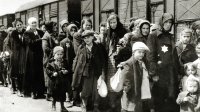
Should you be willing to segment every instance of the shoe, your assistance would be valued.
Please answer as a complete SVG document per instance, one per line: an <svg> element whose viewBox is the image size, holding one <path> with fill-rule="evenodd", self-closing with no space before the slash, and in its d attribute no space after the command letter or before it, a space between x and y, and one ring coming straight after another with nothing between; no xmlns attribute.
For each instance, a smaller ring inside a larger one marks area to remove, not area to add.
<svg viewBox="0 0 200 112"><path fill-rule="evenodd" d="M49 95L47 95L46 98L47 101L52 101L53 100L51 96Z"/></svg>
<svg viewBox="0 0 200 112"><path fill-rule="evenodd" d="M65 106L61 107L61 112L70 112L64 107Z"/></svg>
<svg viewBox="0 0 200 112"><path fill-rule="evenodd" d="M52 111L56 111L56 106L54 105L52 105Z"/></svg>
<svg viewBox="0 0 200 112"><path fill-rule="evenodd" d="M31 95L32 100L33 99L37 99L37 95L33 93Z"/></svg>

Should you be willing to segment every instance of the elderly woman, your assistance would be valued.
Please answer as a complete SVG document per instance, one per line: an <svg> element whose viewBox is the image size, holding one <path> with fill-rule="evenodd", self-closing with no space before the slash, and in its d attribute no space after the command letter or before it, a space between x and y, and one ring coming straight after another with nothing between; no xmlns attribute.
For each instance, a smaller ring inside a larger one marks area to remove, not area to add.
<svg viewBox="0 0 200 112"><path fill-rule="evenodd" d="M26 70L25 69L24 84L24 90L25 95L29 95L31 93L32 98L34 99L39 97L43 97L44 88L44 84L43 65L43 58L42 41L43 33L42 31L37 29L37 19L33 17L30 17L28 21L29 26L28 27L24 34L24 42L26 49L26 56L24 59Z"/></svg>
<svg viewBox="0 0 200 112"><path fill-rule="evenodd" d="M12 91L15 92L16 88L18 91L18 95L22 96L22 74L20 72L20 60L19 60L21 56L22 51L21 50L23 46L22 42L23 40L23 34L25 31L25 29L23 29L23 23L20 19L16 19L13 23L15 28L17 29L11 32L13 33L9 34L8 43L8 45L7 45L11 52L10 68L11 76Z"/></svg>

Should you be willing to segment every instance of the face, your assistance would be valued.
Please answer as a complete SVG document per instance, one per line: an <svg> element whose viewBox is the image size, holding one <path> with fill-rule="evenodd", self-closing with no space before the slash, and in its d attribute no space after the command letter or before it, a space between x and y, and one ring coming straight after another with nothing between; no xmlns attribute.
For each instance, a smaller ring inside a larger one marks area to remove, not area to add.
<svg viewBox="0 0 200 112"><path fill-rule="evenodd" d="M45 25L42 25L41 28L42 31L45 32L46 32L46 30Z"/></svg>
<svg viewBox="0 0 200 112"><path fill-rule="evenodd" d="M188 44L190 42L191 34L192 33L183 33L181 37L181 39L184 44Z"/></svg>
<svg viewBox="0 0 200 112"><path fill-rule="evenodd" d="M117 25L117 19L115 18L113 19L111 19L109 23L110 23L110 27L113 29L116 29Z"/></svg>
<svg viewBox="0 0 200 112"><path fill-rule="evenodd" d="M83 29L86 30L91 30L92 28L92 24L90 22L86 21L85 22L83 25Z"/></svg>
<svg viewBox="0 0 200 112"><path fill-rule="evenodd" d="M196 29L197 36L198 35L200 35L200 29Z"/></svg>
<svg viewBox="0 0 200 112"><path fill-rule="evenodd" d="M100 32L101 34L105 34L106 30L106 27L102 27L104 26L100 27Z"/></svg>
<svg viewBox="0 0 200 112"><path fill-rule="evenodd" d="M70 31L69 31L71 36L73 36L76 31L76 28L71 28Z"/></svg>
<svg viewBox="0 0 200 112"><path fill-rule="evenodd" d="M22 31L23 27L22 24L23 23L18 21L16 24L16 28L18 31Z"/></svg>
<svg viewBox="0 0 200 112"><path fill-rule="evenodd" d="M84 36L84 41L87 45L91 45L93 41L94 37L95 36L86 36L85 38Z"/></svg>
<svg viewBox="0 0 200 112"><path fill-rule="evenodd" d="M54 59L58 60L62 60L63 58L63 52L61 51L59 51L55 54Z"/></svg>
<svg viewBox="0 0 200 112"><path fill-rule="evenodd" d="M167 20L166 22L165 20L163 27L165 31L170 31L170 30L172 26L172 20Z"/></svg>
<svg viewBox="0 0 200 112"><path fill-rule="evenodd" d="M63 32L67 32L67 30L68 24L65 23L62 27Z"/></svg>
<svg viewBox="0 0 200 112"><path fill-rule="evenodd" d="M188 76L191 75L195 75L196 71L192 66L188 66L187 70L186 71L186 72Z"/></svg>
<svg viewBox="0 0 200 112"><path fill-rule="evenodd" d="M30 24L31 29L35 29L34 30L37 28L37 23L38 22L34 21Z"/></svg>
<svg viewBox="0 0 200 112"><path fill-rule="evenodd" d="M143 36L148 36L150 32L150 26L146 24L144 24L141 29L141 32Z"/></svg>
<svg viewBox="0 0 200 112"><path fill-rule="evenodd" d="M134 58L137 60L142 60L145 54L145 50L135 50L133 53Z"/></svg>
<svg viewBox="0 0 200 112"><path fill-rule="evenodd" d="M56 32L58 31L58 27L56 23L53 27L53 31Z"/></svg>
<svg viewBox="0 0 200 112"><path fill-rule="evenodd" d="M188 92L193 93L197 92L198 88L198 83L195 81L188 81L187 86L187 88Z"/></svg>

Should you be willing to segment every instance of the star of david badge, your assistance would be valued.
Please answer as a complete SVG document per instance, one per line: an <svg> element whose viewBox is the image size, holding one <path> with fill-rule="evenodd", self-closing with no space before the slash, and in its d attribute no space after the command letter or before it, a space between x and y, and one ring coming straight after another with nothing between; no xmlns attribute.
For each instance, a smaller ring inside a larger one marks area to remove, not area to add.
<svg viewBox="0 0 200 112"><path fill-rule="evenodd" d="M161 48L164 53L168 51L168 47L164 45L161 47Z"/></svg>

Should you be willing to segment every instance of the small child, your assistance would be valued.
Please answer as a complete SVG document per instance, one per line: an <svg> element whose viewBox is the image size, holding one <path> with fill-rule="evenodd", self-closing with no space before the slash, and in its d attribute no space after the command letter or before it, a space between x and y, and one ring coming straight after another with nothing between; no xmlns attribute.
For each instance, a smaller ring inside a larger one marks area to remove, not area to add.
<svg viewBox="0 0 200 112"><path fill-rule="evenodd" d="M56 109L56 101L60 101L61 109L62 112L68 112L66 108L64 106L64 102L66 99L67 82L66 81L67 74L69 73L68 68L65 64L66 64L65 60L63 60L64 51L62 47L58 46L56 46L53 50L54 60L48 63L46 69L47 74L52 81L52 83L48 86L50 86L52 93L53 100L52 103L52 110L55 111Z"/></svg>
<svg viewBox="0 0 200 112"><path fill-rule="evenodd" d="M197 67L191 62L186 64L185 64L184 68L185 72L185 74L182 79L181 83L181 87L182 89L180 90L185 91L187 90L185 84L186 86L186 81L189 76L191 75L197 78L199 77L197 74Z"/></svg>
<svg viewBox="0 0 200 112"><path fill-rule="evenodd" d="M195 47L192 43L191 45L192 31L192 30L187 28L185 29L182 31L181 30L180 37L180 41L177 42L176 47L179 58L179 63L180 61L181 65L185 64L189 62L193 62L194 61L198 58L195 52Z"/></svg>
<svg viewBox="0 0 200 112"><path fill-rule="evenodd" d="M149 111L153 111L153 109L148 101L149 105L144 107L143 102L144 100L148 100L151 101L151 95L149 77L148 71L146 67L146 63L144 60L144 58L146 51L149 51L149 48L142 42L135 42L132 47L132 57L125 62L124 63L123 68L121 73L125 76L124 86L123 91L123 95L121 99L122 111L120 112L136 112L143 111L140 109L145 109L146 112L146 108Z"/></svg>
<svg viewBox="0 0 200 112"><path fill-rule="evenodd" d="M186 81L186 88L187 90L180 93L179 94L177 100L176 99L177 104L181 105L180 106L180 112L199 112L200 108L199 102L200 102L198 90L199 88L199 79L195 77L192 75L190 75Z"/></svg>

